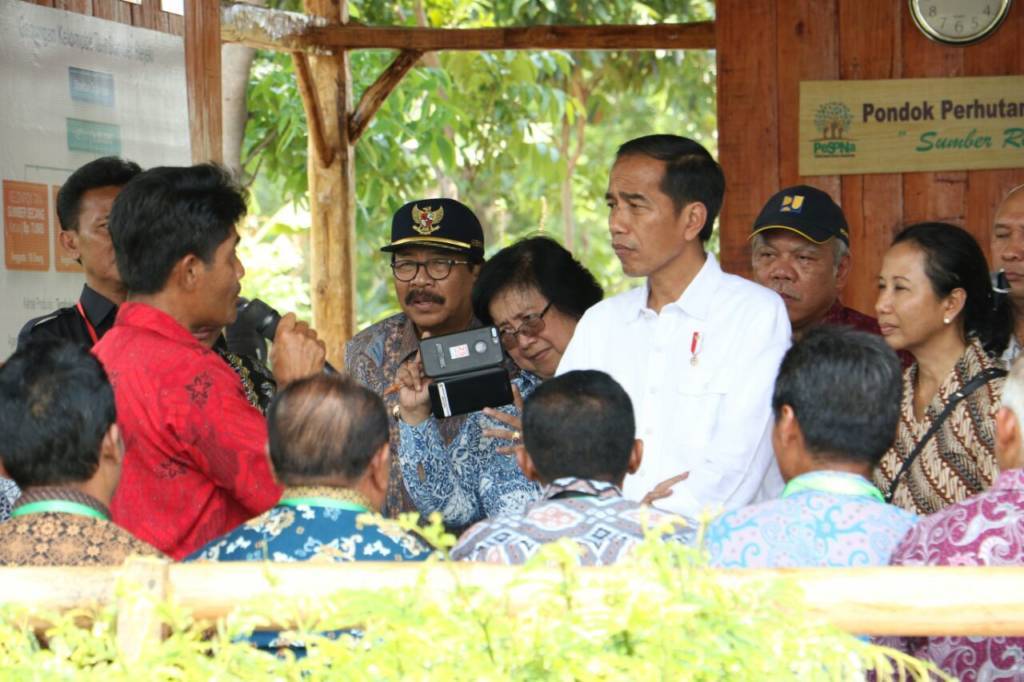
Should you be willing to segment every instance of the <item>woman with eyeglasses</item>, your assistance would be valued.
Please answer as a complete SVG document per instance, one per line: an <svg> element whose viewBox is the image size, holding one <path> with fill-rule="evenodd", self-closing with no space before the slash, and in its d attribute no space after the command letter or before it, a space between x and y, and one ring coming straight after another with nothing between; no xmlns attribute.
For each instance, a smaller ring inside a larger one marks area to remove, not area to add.
<svg viewBox="0 0 1024 682"><path fill-rule="evenodd" d="M504 349L523 371L512 380L516 405L472 414L457 438L445 447L437 427L429 423L400 440L399 455L408 492L421 513L440 512L448 528L461 528L487 517L520 511L540 490L523 476L513 457L507 456L521 440L519 416L523 399L541 382L553 376L580 318L589 307L602 299L603 292L591 273L562 246L548 237L531 237L504 248L482 266L473 290L473 310L479 321L498 327ZM411 366L404 371L416 373Z"/></svg>

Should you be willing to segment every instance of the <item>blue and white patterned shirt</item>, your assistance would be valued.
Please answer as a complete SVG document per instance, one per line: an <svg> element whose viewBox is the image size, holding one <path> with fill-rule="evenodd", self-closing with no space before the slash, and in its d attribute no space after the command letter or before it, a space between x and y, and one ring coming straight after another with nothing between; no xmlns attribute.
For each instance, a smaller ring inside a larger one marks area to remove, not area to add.
<svg viewBox="0 0 1024 682"><path fill-rule="evenodd" d="M713 565L728 568L816 567L845 567L886 565L894 548L916 522L917 516L882 501L881 493L866 479L850 472L814 471L791 479L782 498L752 505L724 514L708 525L705 535L705 543Z"/></svg>
<svg viewBox="0 0 1024 682"><path fill-rule="evenodd" d="M353 490L324 487L296 487L286 489L279 504L206 545L187 557L185 561L263 561L282 562L315 561L330 563L360 561L424 561L433 551L423 540L397 526L394 522L371 512L365 498Z"/></svg>
<svg viewBox="0 0 1024 682"><path fill-rule="evenodd" d="M530 505L521 513L490 518L475 525L464 534L451 552L452 559L504 564L522 564L536 553L542 545L567 538L579 545L579 562L584 565L605 565L614 563L626 556L644 539L647 530L669 525L672 529L663 536L665 540L692 544L697 523L683 517L661 511L624 498L621 489L611 483L595 480L567 477L555 480L544 489L540 499Z"/></svg>
<svg viewBox="0 0 1024 682"><path fill-rule="evenodd" d="M509 441L483 436L485 428L505 428L502 424L477 411L467 416L457 436L446 445L438 428L438 420L432 416L414 427L401 421L398 454L406 489L419 511L425 516L438 510L449 527L462 528L488 517L522 512L526 505L538 497L541 488L524 477L513 455L500 454L496 450ZM524 371L513 382L525 399L539 384L541 379ZM504 406L501 411L516 415L515 407Z"/></svg>
<svg viewBox="0 0 1024 682"><path fill-rule="evenodd" d="M7 520L10 516L14 504L18 499L20 495L20 490L13 480L2 477L0 477L0 521Z"/></svg>

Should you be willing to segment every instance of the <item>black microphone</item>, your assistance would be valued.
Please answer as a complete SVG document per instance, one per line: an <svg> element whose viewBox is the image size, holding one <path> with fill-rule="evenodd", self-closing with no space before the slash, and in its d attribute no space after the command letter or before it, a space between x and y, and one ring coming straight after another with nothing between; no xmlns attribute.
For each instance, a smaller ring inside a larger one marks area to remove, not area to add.
<svg viewBox="0 0 1024 682"><path fill-rule="evenodd" d="M260 299L254 298L238 308L238 319L254 330L267 340L273 342L281 316L278 312ZM330 363L325 361L324 370L330 373L337 373L337 371Z"/></svg>

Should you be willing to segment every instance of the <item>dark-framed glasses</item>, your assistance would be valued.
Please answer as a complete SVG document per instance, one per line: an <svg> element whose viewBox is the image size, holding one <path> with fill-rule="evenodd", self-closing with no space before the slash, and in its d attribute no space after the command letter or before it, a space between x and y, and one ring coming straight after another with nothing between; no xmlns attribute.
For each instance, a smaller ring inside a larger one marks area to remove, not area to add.
<svg viewBox="0 0 1024 682"><path fill-rule="evenodd" d="M522 317L520 325L516 329L504 328L499 330L500 337L503 347L507 350L511 350L517 347L519 334L525 334L534 337L541 333L545 328L544 316L552 306L552 302L548 302L548 304L538 313L529 314Z"/></svg>
<svg viewBox="0 0 1024 682"><path fill-rule="evenodd" d="M425 261L417 261L404 259L391 261L391 266L394 275L397 280L404 282L412 281L416 277L420 267L424 268L428 276L434 280L443 280L449 276L454 265L459 264L468 264L469 260L461 260L442 258L432 258Z"/></svg>

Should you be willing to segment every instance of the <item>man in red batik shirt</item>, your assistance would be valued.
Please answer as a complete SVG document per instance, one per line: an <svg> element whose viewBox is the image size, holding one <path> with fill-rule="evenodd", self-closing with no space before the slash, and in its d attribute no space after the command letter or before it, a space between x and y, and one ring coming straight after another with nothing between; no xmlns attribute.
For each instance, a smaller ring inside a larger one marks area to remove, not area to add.
<svg viewBox="0 0 1024 682"><path fill-rule="evenodd" d="M235 227L246 211L244 195L225 170L212 164L189 167L165 167L148 170L129 182L115 200L109 221L118 267L129 294L111 329L93 349L110 376L126 450L120 485L111 505L113 521L177 560L274 505L281 495L266 454L267 430L263 415L248 402L238 375L217 355L196 340L195 332L233 323L244 269L235 252L239 238ZM326 351L314 331L288 314L278 326L271 358L278 386L322 370Z"/></svg>

